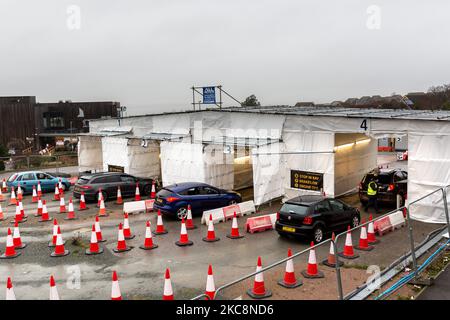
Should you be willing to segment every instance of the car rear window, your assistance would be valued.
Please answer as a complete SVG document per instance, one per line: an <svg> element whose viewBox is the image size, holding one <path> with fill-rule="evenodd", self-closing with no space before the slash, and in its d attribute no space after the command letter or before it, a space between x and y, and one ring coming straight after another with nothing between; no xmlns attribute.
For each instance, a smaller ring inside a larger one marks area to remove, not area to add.
<svg viewBox="0 0 450 320"><path fill-rule="evenodd" d="M164 189L162 189L158 192L158 196L164 198L170 196L173 192L171 190L163 188Z"/></svg>
<svg viewBox="0 0 450 320"><path fill-rule="evenodd" d="M391 175L387 174L382 174L378 175L378 182L382 184L389 184L392 182ZM374 175L372 174L367 174L364 180L364 183L369 183L374 177Z"/></svg>
<svg viewBox="0 0 450 320"><path fill-rule="evenodd" d="M292 213L297 214L303 216L307 215L309 207L309 206L299 204L295 204L285 203L282 207L280 211L286 213Z"/></svg>
<svg viewBox="0 0 450 320"><path fill-rule="evenodd" d="M82 185L86 184L88 183L90 179L82 177L78 179L77 184Z"/></svg>
<svg viewBox="0 0 450 320"><path fill-rule="evenodd" d="M14 174L10 176L8 180L8 182L12 182L15 181L18 176L18 174Z"/></svg>

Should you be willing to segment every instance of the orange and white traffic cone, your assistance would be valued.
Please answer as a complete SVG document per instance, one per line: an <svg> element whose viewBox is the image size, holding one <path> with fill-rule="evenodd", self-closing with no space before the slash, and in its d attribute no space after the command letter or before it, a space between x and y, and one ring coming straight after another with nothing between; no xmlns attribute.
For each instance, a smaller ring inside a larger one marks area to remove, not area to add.
<svg viewBox="0 0 450 320"><path fill-rule="evenodd" d="M154 232L155 235L160 235L168 233L168 232L164 227L162 217L160 210L158 210L157 215L157 226L155 231Z"/></svg>
<svg viewBox="0 0 450 320"><path fill-rule="evenodd" d="M319 271L317 262L316 255L314 247L314 242L311 242L310 246L311 248L309 254L308 265L307 270L304 270L300 273L306 278L312 279L317 278L323 278L324 276L323 272Z"/></svg>
<svg viewBox="0 0 450 320"><path fill-rule="evenodd" d="M37 221L42 222L52 221L51 220L52 218L49 214L47 209L46 200L43 200L42 205L42 213L41 218Z"/></svg>
<svg viewBox="0 0 450 320"><path fill-rule="evenodd" d="M278 281L278 284L283 287L288 288L296 288L302 285L303 284L301 280L299 278L297 281L295 274L294 268L294 264L292 259L288 259L286 263L286 267L285 272L284 279ZM292 256L292 252L290 248L288 250L288 258Z"/></svg>
<svg viewBox="0 0 450 320"><path fill-rule="evenodd" d="M112 278L112 287L111 296L111 300L122 300L122 298L119 284L118 277L116 271L113 271Z"/></svg>
<svg viewBox="0 0 450 320"><path fill-rule="evenodd" d="M50 278L50 287L49 300L60 300L56 285L53 275L51 275Z"/></svg>
<svg viewBox="0 0 450 320"><path fill-rule="evenodd" d="M66 208L64 196L60 196L60 206L59 213L61 214L66 212L67 210Z"/></svg>
<svg viewBox="0 0 450 320"><path fill-rule="evenodd" d="M118 186L117 191L117 197L116 204L120 204L119 205L123 204L123 200L122 198L120 186Z"/></svg>
<svg viewBox="0 0 450 320"><path fill-rule="evenodd" d="M118 238L117 247L113 249L114 252L119 253L131 250L132 248L131 246L127 246L124 235L123 230L122 223L119 224Z"/></svg>
<svg viewBox="0 0 450 320"><path fill-rule="evenodd" d="M266 298L272 296L272 292L270 290L266 290L264 282L264 279L263 272L260 272L255 275L253 288L251 288L247 290L247 294L252 298L257 299L261 299ZM262 270L262 265L261 258L259 255L256 269L256 273Z"/></svg>
<svg viewBox="0 0 450 320"><path fill-rule="evenodd" d="M16 300L16 297L13 288L12 282L10 277L8 277L7 280L6 298L6 300Z"/></svg>
<svg viewBox="0 0 450 320"><path fill-rule="evenodd" d="M188 246L193 245L193 243L190 239L189 241L187 231L185 224L184 218L182 218L181 226L180 237L179 241L176 241L175 244L179 246Z"/></svg>
<svg viewBox="0 0 450 320"><path fill-rule="evenodd" d="M78 218L75 215L73 203L72 196L69 200L68 212L66 218L63 219L68 220L74 220Z"/></svg>
<svg viewBox="0 0 450 320"><path fill-rule="evenodd" d="M5 253L0 256L1 259L7 259L14 258L20 255L21 253L15 251L15 246L14 246L12 234L10 229L9 227L7 233L6 248Z"/></svg>
<svg viewBox="0 0 450 320"><path fill-rule="evenodd" d="M155 199L156 197L156 193L155 180L154 182L153 180L152 185L150 196L150 199Z"/></svg>
<svg viewBox="0 0 450 320"><path fill-rule="evenodd" d="M186 224L186 228L189 230L195 229L198 228L194 225L193 221L192 216L191 206L189 204L187 208Z"/></svg>
<svg viewBox="0 0 450 320"><path fill-rule="evenodd" d="M52 240L49 242L48 247L55 247L56 245L58 234L58 229L59 227L56 219L54 219L53 222Z"/></svg>
<svg viewBox="0 0 450 320"><path fill-rule="evenodd" d="M132 235L131 230L129 224L128 213L124 213L124 217L123 230L124 236L126 240L134 239L135 235Z"/></svg>
<svg viewBox="0 0 450 320"><path fill-rule="evenodd" d="M142 245L138 247L144 250L149 250L154 249L158 247L158 245L154 244L153 241L152 237L151 226L150 221L147 221L146 223L145 240L143 245Z"/></svg>
<svg viewBox="0 0 450 320"><path fill-rule="evenodd" d="M350 229L350 226L348 226L348 230L346 236L345 244L343 252L339 253L339 257L340 256L347 259L354 259L359 257L359 255L354 253L352 241L352 237Z"/></svg>
<svg viewBox="0 0 450 320"><path fill-rule="evenodd" d="M95 229L97 238L97 242L106 242L106 239L103 239L103 238L100 225L99 219L96 215L95 220Z"/></svg>
<svg viewBox="0 0 450 320"><path fill-rule="evenodd" d="M140 184L136 183L135 197L135 201L141 201L140 191L139 189L139 185Z"/></svg>
<svg viewBox="0 0 450 320"><path fill-rule="evenodd" d="M227 235L226 236L231 239L239 239L244 237L244 235L242 235L239 233L239 229L238 225L236 212L234 212L232 223L231 233Z"/></svg>
<svg viewBox="0 0 450 320"><path fill-rule="evenodd" d="M165 274L164 288L163 295L163 300L174 300L173 290L170 276L170 272L169 268L167 268Z"/></svg>
<svg viewBox="0 0 450 320"><path fill-rule="evenodd" d="M380 242L376 237L374 229L374 224L372 220L372 215L370 215L369 218L369 222L367 234L368 244L372 245Z"/></svg>
<svg viewBox="0 0 450 320"><path fill-rule="evenodd" d="M86 255L95 255L103 253L103 248L100 248L100 247L97 240L97 234L95 228L95 223L92 227L91 238L90 242L90 246L85 252Z"/></svg>
<svg viewBox="0 0 450 320"><path fill-rule="evenodd" d="M215 296L215 286L213 274L212 267L213 266L209 265L208 270L206 285L205 295L208 296L204 299L209 300L214 300Z"/></svg>
<svg viewBox="0 0 450 320"><path fill-rule="evenodd" d="M24 218L28 218L27 217L25 214L24 205L23 207L23 202L19 200L20 216L21 214L22 219Z"/></svg>
<svg viewBox="0 0 450 320"><path fill-rule="evenodd" d="M64 244L64 240L63 242L62 235L60 229L60 227L58 226L56 243L55 247L54 252L52 252L50 256L53 257L59 257L66 256L71 253L70 252L70 251L65 249Z"/></svg>
<svg viewBox="0 0 450 320"><path fill-rule="evenodd" d="M37 208L37 210L35 214L34 215L35 217L39 217L43 215L42 214L43 206L42 201L40 197L38 197Z"/></svg>
<svg viewBox="0 0 450 320"><path fill-rule="evenodd" d="M208 226L207 236L202 239L203 241L208 242L215 242L220 240L220 238L216 237L215 233L214 226L212 219L212 215L210 214Z"/></svg>
<svg viewBox="0 0 450 320"><path fill-rule="evenodd" d="M5 218L1 204L0 205L0 221L6 220L5 219Z"/></svg>
<svg viewBox="0 0 450 320"><path fill-rule="evenodd" d="M20 183L18 184L17 193L17 199L18 201L22 201L23 199L23 191L21 187Z"/></svg>
<svg viewBox="0 0 450 320"><path fill-rule="evenodd" d="M21 239L19 227L17 222L16 222L14 227L13 236L13 242L15 249L22 249L26 247L28 245L24 243L23 244Z"/></svg>
<svg viewBox="0 0 450 320"><path fill-rule="evenodd" d="M42 183L38 182L37 189L37 195L38 197L42 197L42 191L41 184Z"/></svg>
<svg viewBox="0 0 450 320"><path fill-rule="evenodd" d="M366 226L361 226L360 237L358 246L355 246L355 249L363 251L370 251L374 249L374 247L373 246L369 246L368 242L367 231ZM364 220L362 220L361 224L364 224Z"/></svg>
<svg viewBox="0 0 450 320"><path fill-rule="evenodd" d="M6 180L7 179L3 178L2 183L2 191L3 193L7 193L8 192L7 183L6 185Z"/></svg>
<svg viewBox="0 0 450 320"><path fill-rule="evenodd" d="M101 201L103 197L102 189L100 188L99 187L98 194L97 203L97 207L100 207Z"/></svg>
<svg viewBox="0 0 450 320"><path fill-rule="evenodd" d="M64 190L61 179L59 179L58 184L58 186L60 197L63 197L64 195Z"/></svg>
<svg viewBox="0 0 450 320"><path fill-rule="evenodd" d="M58 184L55 184L55 189L54 194L53 201L59 201L60 199L60 194L58 186Z"/></svg>
<svg viewBox="0 0 450 320"><path fill-rule="evenodd" d="M86 205L85 197L85 193L83 192L82 191L80 198L79 207L79 211L87 210L88 209Z"/></svg>
<svg viewBox="0 0 450 320"><path fill-rule="evenodd" d="M107 217L109 214L106 213L106 210L104 200L102 196L100 203L100 205L98 215L100 217Z"/></svg>
<svg viewBox="0 0 450 320"><path fill-rule="evenodd" d="M9 221L13 224L17 221L18 223L22 223L27 221L27 218L23 216L22 217L20 206L18 201L16 204L15 218L13 220Z"/></svg>
<svg viewBox="0 0 450 320"><path fill-rule="evenodd" d="M1 187L0 189L0 202L4 202L5 200L5 198L2 191L1 192Z"/></svg>
<svg viewBox="0 0 450 320"><path fill-rule="evenodd" d="M322 264L329 267L334 268L336 267L336 260L335 249L333 244L331 241L329 251L328 258L322 262ZM333 231L332 236L332 241L335 241L335 235ZM344 262L340 261L339 261L339 266L342 266Z"/></svg>
<svg viewBox="0 0 450 320"><path fill-rule="evenodd" d="M17 204L17 200L16 195L14 188L11 188L11 193L10 198L9 205L15 205Z"/></svg>
<svg viewBox="0 0 450 320"><path fill-rule="evenodd" d="M32 191L32 203L37 203L38 199L37 190L36 192L36 188L33 184Z"/></svg>

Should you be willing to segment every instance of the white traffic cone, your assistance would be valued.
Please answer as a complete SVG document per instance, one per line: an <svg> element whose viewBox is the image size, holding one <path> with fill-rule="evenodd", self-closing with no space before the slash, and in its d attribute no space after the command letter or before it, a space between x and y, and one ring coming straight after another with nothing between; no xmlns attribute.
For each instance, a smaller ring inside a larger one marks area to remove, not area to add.
<svg viewBox="0 0 450 320"><path fill-rule="evenodd" d="M119 284L118 277L116 271L113 271L112 280L112 287L111 296L111 300L122 300L122 298Z"/></svg>
<svg viewBox="0 0 450 320"><path fill-rule="evenodd" d="M53 275L51 275L50 280L50 290L49 299L52 300L60 300Z"/></svg>
<svg viewBox="0 0 450 320"><path fill-rule="evenodd" d="M16 297L13 288L12 282L10 277L8 277L7 282L6 296L6 300L16 300Z"/></svg>

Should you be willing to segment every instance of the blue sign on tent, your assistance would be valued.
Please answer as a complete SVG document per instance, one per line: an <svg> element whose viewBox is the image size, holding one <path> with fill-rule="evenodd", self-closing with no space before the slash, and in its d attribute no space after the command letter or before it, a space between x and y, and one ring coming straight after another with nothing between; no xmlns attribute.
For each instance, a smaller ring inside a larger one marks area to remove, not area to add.
<svg viewBox="0 0 450 320"><path fill-rule="evenodd" d="M203 103L206 104L216 104L216 100L215 87L203 87Z"/></svg>

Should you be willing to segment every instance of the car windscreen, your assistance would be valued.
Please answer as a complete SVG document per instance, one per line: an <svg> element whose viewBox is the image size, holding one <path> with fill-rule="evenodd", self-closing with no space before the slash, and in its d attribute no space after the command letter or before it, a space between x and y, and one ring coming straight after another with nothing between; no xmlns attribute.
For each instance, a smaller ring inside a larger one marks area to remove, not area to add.
<svg viewBox="0 0 450 320"><path fill-rule="evenodd" d="M378 183L383 184L390 184L392 181L391 175L387 174L381 174L377 176L378 182ZM364 183L368 183L374 179L374 175L372 174L367 174L365 179L364 182Z"/></svg>
<svg viewBox="0 0 450 320"><path fill-rule="evenodd" d="M280 212L287 213L296 214L302 216L303 216L307 215L309 207L310 206L298 204L285 203L282 207L280 211Z"/></svg>
<svg viewBox="0 0 450 320"><path fill-rule="evenodd" d="M82 177L78 179L77 184L82 185L84 185L88 183L90 179Z"/></svg>
<svg viewBox="0 0 450 320"><path fill-rule="evenodd" d="M164 198L169 196L173 194L173 192L171 190L163 188L164 189L162 189L156 194L160 197Z"/></svg>
<svg viewBox="0 0 450 320"><path fill-rule="evenodd" d="M14 174L12 175L8 178L8 182L12 182L15 181L18 176L18 174Z"/></svg>

